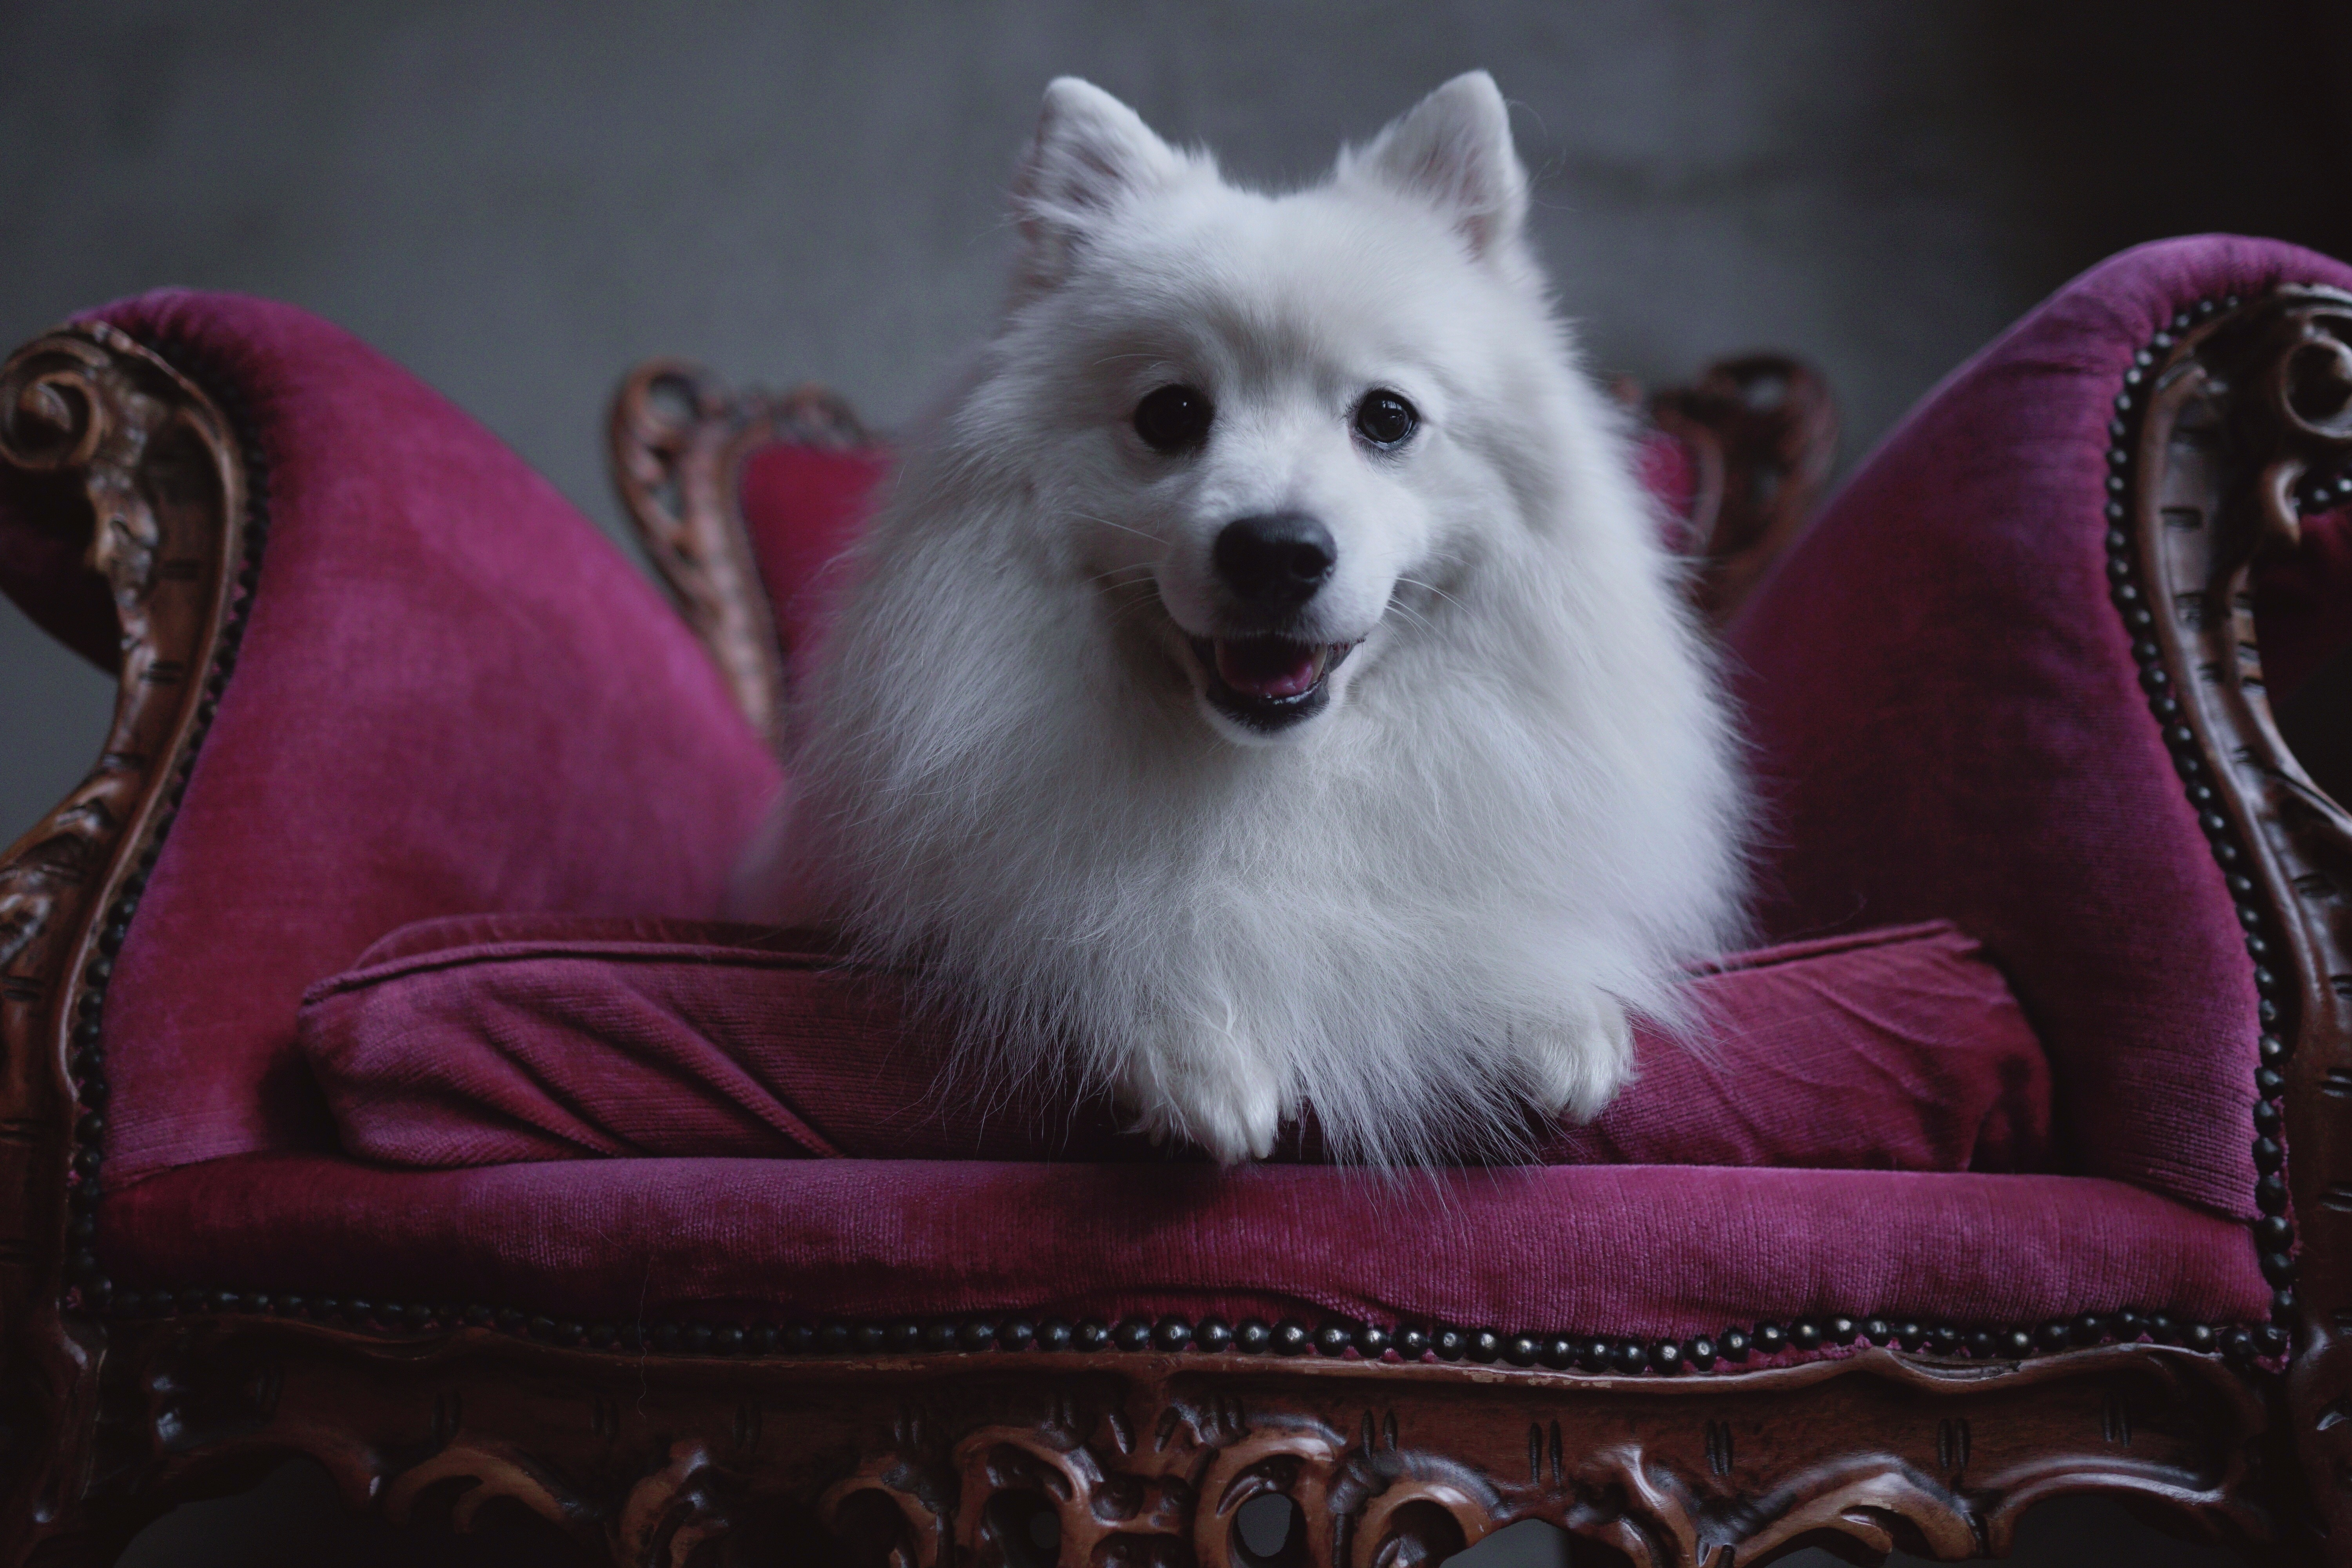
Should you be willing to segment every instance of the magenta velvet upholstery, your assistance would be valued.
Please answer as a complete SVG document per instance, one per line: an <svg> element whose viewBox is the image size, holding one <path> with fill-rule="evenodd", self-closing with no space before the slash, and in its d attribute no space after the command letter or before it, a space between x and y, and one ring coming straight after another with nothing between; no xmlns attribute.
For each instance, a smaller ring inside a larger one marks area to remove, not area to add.
<svg viewBox="0 0 2352 1568"><path fill-rule="evenodd" d="M267 467L270 536L238 664L118 963L103 1021L112 1094L105 1171L110 1187L195 1160L333 1141L292 1045L301 991L395 927L430 915L491 910L707 915L715 911L733 855L780 780L692 636L615 548L514 455L436 394L346 333L297 310L247 299L166 291L110 307L98 314L139 339L181 342L240 392Z"/></svg>
<svg viewBox="0 0 2352 1568"><path fill-rule="evenodd" d="M787 653L804 647L808 628L822 611L825 568L846 548L866 519L890 468L888 448L880 447L832 450L778 441L748 452L737 476L738 502L777 621L779 638Z"/></svg>
<svg viewBox="0 0 2352 1568"><path fill-rule="evenodd" d="M895 1160L612 1159L521 1163L443 1172L388 1171L328 1156L244 1156L172 1172L108 1199L101 1255L124 1286L229 1282L243 1289L516 1304L557 1317L890 1318L1012 1310L1106 1319L1161 1311L1285 1314L1675 1337L1763 1320L1867 1311L1964 1323L2031 1324L2083 1311L2162 1303L2191 1321L2259 1319L2270 1300L2243 1227L2123 1184L2069 1176L1591 1165L1460 1171L1400 1181L1351 1168Z"/></svg>
<svg viewBox="0 0 2352 1568"><path fill-rule="evenodd" d="M1752 604L1731 639L1772 813L1767 924L1777 941L1942 919L1985 943L2053 1064L2056 1174L1577 1163L1391 1180L1322 1166L908 1159L538 1158L449 1170L394 1169L349 1157L295 1040L299 998L404 925L453 916L708 920L731 856L780 781L691 637L598 532L478 426L349 336L293 310L217 295L152 295L103 312L136 336L174 340L238 390L268 468L271 536L238 665L108 990L104 1051L112 1085L96 1252L116 1282L501 1301L554 1313L893 1315L958 1311L1305 1310L1646 1336L1832 1310L2003 1324L2137 1304L2216 1322L2263 1318L2270 1300L2247 1234L2254 994L2227 898L2147 715L2104 581L2099 509L2108 405L2132 353L2180 305L2287 279L2352 283L2346 268L2277 244L2211 238L2136 251L2079 279L1948 382L1865 466ZM2343 638L2343 534L2318 530L2306 572L2263 588L2309 662ZM0 580L83 634L64 556L26 534L22 498L0 493ZM850 528L880 468L842 468L831 515ZM1959 1106L1941 1131L1870 1131L1980 1154ZM1643 1126L1575 1159L1656 1158ZM803 589L837 546L810 535L791 568ZM566 1140L523 1117L497 1138ZM670 1040L656 1006L630 1039Z"/></svg>
<svg viewBox="0 0 2352 1568"><path fill-rule="evenodd" d="M2108 602L2104 542L2108 420L2131 358L2174 313L2201 299L2254 296L2282 281L2352 287L2352 268L2276 242L2206 236L2124 253L2074 280L1948 379L1863 466L1750 601L1729 635L1774 833L1764 920L1769 933L1811 933L1933 918L1950 919L1996 953L2052 1058L2060 1121L2076 1170L2138 1184L2224 1214L2251 1216L2255 1174L2250 1153L2259 1000L2233 905L2140 691L2123 622ZM2338 632L2352 610L2339 569L2333 610Z"/></svg>
<svg viewBox="0 0 2352 1568"><path fill-rule="evenodd" d="M313 987L303 1008L300 1043L324 1087L348 1152L386 1163L438 1168L587 1156L747 1156L1087 1161L1165 1160L1144 1138L1125 1133L1107 1098L1064 1080L952 1085L944 1029L902 1013L888 978L845 968L822 952L743 928L551 918L459 917L404 929L362 955L354 970ZM1539 1162L1936 1170L2031 1170L2047 1149L2048 1086L2042 1055L1999 973L1967 937L1936 924L1740 955L1723 961L1691 987L1704 1027L1697 1051L1649 1034L1639 1041L1640 1079L1592 1124L1529 1130ZM1294 1139L1284 1158L1316 1158L1319 1142Z"/></svg>

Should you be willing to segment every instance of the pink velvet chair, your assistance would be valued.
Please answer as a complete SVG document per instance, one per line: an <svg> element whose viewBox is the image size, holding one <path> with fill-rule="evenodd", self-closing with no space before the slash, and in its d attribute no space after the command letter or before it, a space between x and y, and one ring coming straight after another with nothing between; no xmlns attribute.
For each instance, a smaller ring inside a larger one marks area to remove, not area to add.
<svg viewBox="0 0 2352 1568"><path fill-rule="evenodd" d="M2352 268L2275 243L2212 237L2141 248L2074 281L1935 391L1760 580L1801 510L1726 489L1704 406L1664 405L1656 488L1716 522L1701 593L1721 613L1770 821L1760 950L1699 976L1714 1049L1697 1058L1645 1041L1643 1080L1591 1128L1531 1128L1542 1163L1394 1181L1321 1163L1310 1120L1273 1163L1235 1173L1138 1146L1080 1086L1039 1084L983 1108L938 1090L939 1042L893 990L792 935L709 924L730 860L780 780L764 729L824 563L888 463L832 405L731 398L674 367L642 372L615 413L622 482L685 620L548 487L446 403L342 332L279 305L170 291L108 306L25 348L0 373L0 587L121 681L115 726L93 774L0 864L0 1560L100 1561L152 1510L302 1453L395 1519L527 1507L628 1563L1431 1563L1521 1518L1564 1527L1595 1563L1747 1564L1803 1542L1959 1558L2004 1551L2022 1509L2061 1490L2116 1492L2191 1534L2352 1563L2352 821L2338 805L2352 650Z"/></svg>

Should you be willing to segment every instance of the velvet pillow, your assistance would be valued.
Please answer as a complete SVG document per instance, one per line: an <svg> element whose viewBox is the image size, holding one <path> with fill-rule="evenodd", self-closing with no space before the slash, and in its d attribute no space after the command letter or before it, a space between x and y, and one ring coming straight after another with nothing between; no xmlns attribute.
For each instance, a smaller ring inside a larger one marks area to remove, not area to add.
<svg viewBox="0 0 2352 1568"><path fill-rule="evenodd" d="M962 1085L947 1077L944 1031L904 1013L887 975L855 970L788 935L694 923L492 916L420 922L377 943L352 970L310 989L299 1037L351 1152L376 1161L429 1168L614 1155L1125 1161L1164 1157L1139 1137L1122 1132L1108 1100L1070 1082ZM1923 1171L2036 1169L2046 1158L2051 1104L2043 1057L2002 978L1972 940L1934 923L1739 954L1713 964L1691 987L1703 1022L1696 1049L1644 1035L1638 1081L1591 1125L1538 1128L1533 1141L1541 1162L1864 1168ZM1312 1129L1291 1134L1283 1159L1319 1159Z"/></svg>

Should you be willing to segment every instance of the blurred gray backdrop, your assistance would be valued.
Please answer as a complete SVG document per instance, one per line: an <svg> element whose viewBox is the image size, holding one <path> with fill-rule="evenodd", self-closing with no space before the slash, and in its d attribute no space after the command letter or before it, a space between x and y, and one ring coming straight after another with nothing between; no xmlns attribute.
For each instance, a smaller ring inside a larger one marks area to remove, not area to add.
<svg viewBox="0 0 2352 1568"><path fill-rule="evenodd" d="M598 448L602 404L628 363L655 353L691 355L741 381L827 381L883 424L904 417L989 315L1008 251L1003 191L1045 80L1076 71L1125 97L1171 139L1207 142L1246 178L1302 182L1448 75L1484 65L1501 80L1538 189L1535 234L1602 365L1658 383L1745 346L1790 347L1828 368L1858 452L1954 363L2071 273L2134 240L2209 227L2265 232L2352 253L2352 7L2336 0L2205 5L2168 0L1575 0L964 4L621 4L609 0L334 0L334 4L0 0L0 345L13 345L77 308L163 283L249 290L299 302L373 341L486 422L609 530L617 521ZM0 605L0 843L32 824L93 759L110 695L103 681Z"/></svg>
<svg viewBox="0 0 2352 1568"><path fill-rule="evenodd" d="M1535 235L1601 364L1657 384L1717 353L1758 345L1796 349L1827 367L1857 453L1945 372L2067 276L2129 242L2201 228L2265 232L2352 255L2352 7L2338 0L2203 5L2168 0L1581 0L963 4L682 4L436 0L169 4L116 0L0 0L0 338L13 345L77 308L166 282L254 291L301 303L372 340L487 423L610 531L617 522L598 447L602 405L627 364L656 353L691 355L743 382L826 381L884 425L904 417L986 321L1008 252L1003 191L1045 80L1076 71L1125 97L1170 138L1211 144L1233 172L1266 184L1303 181L1447 76L1482 65L1500 79L1538 188ZM108 684L0 605L0 842L29 826L90 763L111 696Z"/></svg>

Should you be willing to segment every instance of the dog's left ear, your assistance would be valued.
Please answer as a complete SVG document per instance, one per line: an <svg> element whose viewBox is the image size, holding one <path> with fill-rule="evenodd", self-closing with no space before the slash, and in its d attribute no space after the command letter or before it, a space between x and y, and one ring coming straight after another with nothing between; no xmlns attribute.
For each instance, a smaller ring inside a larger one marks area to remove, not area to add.
<svg viewBox="0 0 2352 1568"><path fill-rule="evenodd" d="M1380 133L1369 145L1342 153L1338 172L1340 179L1370 182L1432 204L1453 223L1475 255L1483 258L1517 239L1528 206L1528 177L1512 143L1507 106L1491 75L1476 69L1449 80Z"/></svg>
<svg viewBox="0 0 2352 1568"><path fill-rule="evenodd" d="M1066 271L1069 254L1088 229L1137 194L1174 184L1194 162L1162 141L1126 103L1079 78L1062 77L1048 85L1034 135L1023 159L1013 184L1015 215L1026 243L1024 270L1032 283L1051 286Z"/></svg>

